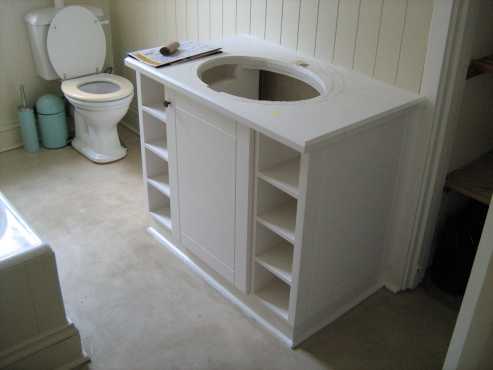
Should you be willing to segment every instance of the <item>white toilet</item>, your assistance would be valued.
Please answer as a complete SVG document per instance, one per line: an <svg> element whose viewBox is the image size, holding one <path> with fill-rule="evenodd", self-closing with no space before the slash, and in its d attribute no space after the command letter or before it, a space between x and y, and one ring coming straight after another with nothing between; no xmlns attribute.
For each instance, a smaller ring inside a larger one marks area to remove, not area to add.
<svg viewBox="0 0 493 370"><path fill-rule="evenodd" d="M30 13L25 17L28 27L35 64L38 74L45 79L50 80L62 78L61 88L66 98L75 107L75 137L71 144L74 148L89 159L97 163L106 163L118 160L126 156L127 150L121 145L117 130L117 125L127 112L134 95L133 85L126 78L102 72L106 55L106 38L101 24L103 14L100 8L76 6L70 6L59 9L53 8L43 9Z"/></svg>

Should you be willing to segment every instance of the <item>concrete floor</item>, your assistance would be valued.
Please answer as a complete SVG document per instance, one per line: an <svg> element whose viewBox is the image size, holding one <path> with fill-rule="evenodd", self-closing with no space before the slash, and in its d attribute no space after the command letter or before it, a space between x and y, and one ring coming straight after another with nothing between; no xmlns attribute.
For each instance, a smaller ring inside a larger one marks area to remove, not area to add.
<svg viewBox="0 0 493 370"><path fill-rule="evenodd" d="M63 293L68 313L81 332L85 349L92 358L91 369L117 370L132 369L280 369L387 370L436 370L441 368L455 321L456 311L435 299L424 289L397 295L382 290L304 343L299 349L292 351L239 311L189 270L172 254L158 245L146 232L143 190L140 169L138 138L126 130L122 130L122 138L129 148L129 155L125 160L109 165L94 165L70 148L31 154L16 150L0 154L0 188L43 239L50 242L56 254Z"/></svg>

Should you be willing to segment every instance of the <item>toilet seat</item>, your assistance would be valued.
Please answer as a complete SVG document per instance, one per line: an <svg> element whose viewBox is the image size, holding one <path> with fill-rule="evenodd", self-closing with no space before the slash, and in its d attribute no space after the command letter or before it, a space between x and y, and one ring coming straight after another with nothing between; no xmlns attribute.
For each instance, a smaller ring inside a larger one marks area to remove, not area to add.
<svg viewBox="0 0 493 370"><path fill-rule="evenodd" d="M109 102L124 99L133 94L133 86L130 81L122 77L115 75L102 73L63 81L61 88L65 96L85 102Z"/></svg>

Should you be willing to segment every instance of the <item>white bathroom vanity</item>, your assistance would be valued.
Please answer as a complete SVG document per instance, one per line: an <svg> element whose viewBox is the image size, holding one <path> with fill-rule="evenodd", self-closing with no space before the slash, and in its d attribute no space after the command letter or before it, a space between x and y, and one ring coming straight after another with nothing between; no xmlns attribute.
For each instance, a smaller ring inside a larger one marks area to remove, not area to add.
<svg viewBox="0 0 493 370"><path fill-rule="evenodd" d="M410 133L417 124L422 100L419 96L368 78L360 74L303 57L285 48L242 35L216 43L223 48L224 54L159 69L147 66L130 58L125 59L126 65L136 71L143 165L152 235L182 258L185 262L245 312L293 347L385 285L385 263L402 179L409 160Z"/></svg>

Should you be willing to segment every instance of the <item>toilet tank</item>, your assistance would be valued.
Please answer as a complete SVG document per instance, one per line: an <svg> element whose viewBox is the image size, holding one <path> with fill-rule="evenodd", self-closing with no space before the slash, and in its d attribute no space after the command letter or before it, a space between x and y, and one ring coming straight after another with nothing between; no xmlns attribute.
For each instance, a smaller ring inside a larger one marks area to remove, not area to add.
<svg viewBox="0 0 493 370"><path fill-rule="evenodd" d="M39 76L46 80L54 80L59 79L59 77L54 70L48 56L47 45L47 37L50 24L57 13L61 9L55 8L43 8L26 14L25 19L31 46L32 54L36 70ZM84 6L89 10L102 22L104 18L104 13L102 9L91 6Z"/></svg>

